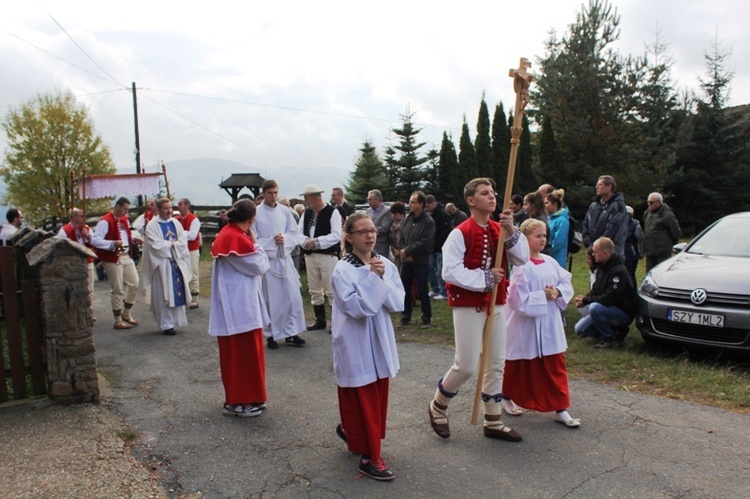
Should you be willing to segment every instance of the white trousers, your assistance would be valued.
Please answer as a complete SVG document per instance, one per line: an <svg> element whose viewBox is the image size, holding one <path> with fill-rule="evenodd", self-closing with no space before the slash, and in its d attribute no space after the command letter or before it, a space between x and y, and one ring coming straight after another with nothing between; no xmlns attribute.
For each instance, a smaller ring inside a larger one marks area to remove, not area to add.
<svg viewBox="0 0 750 499"><path fill-rule="evenodd" d="M123 309L123 303L134 304L135 302L139 279L137 270L133 261L129 255L121 255L117 263L107 262L102 262L111 288L111 303L113 311L121 312Z"/></svg>
<svg viewBox="0 0 750 499"><path fill-rule="evenodd" d="M332 279L332 275L338 260L336 255L317 253L305 255L306 270L308 281L308 286L311 297L311 301L312 305L324 305L325 296L328 296L329 304L333 304Z"/></svg>
<svg viewBox="0 0 750 499"><path fill-rule="evenodd" d="M454 364L443 377L442 386L446 392L458 392L461 386L478 371L483 331L488 317L486 311L477 312L474 307L453 307L454 332L455 336L455 349ZM505 306L496 305L494 311L487 366L484 376L482 392L489 395L496 395L502 392L502 387L506 353Z"/></svg>
<svg viewBox="0 0 750 499"><path fill-rule="evenodd" d="M189 288L192 296L197 296L199 293L199 274L200 270L199 265L200 254L199 250L193 250L189 252L190 258L192 277L189 283Z"/></svg>

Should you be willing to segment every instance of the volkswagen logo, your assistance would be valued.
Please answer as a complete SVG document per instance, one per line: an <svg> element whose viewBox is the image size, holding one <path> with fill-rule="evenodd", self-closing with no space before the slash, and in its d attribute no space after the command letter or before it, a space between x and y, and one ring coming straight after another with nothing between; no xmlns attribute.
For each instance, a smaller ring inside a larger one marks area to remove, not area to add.
<svg viewBox="0 0 750 499"><path fill-rule="evenodd" d="M694 304L699 305L703 304L707 298L707 293L705 289L699 288L692 291L690 295L690 299Z"/></svg>

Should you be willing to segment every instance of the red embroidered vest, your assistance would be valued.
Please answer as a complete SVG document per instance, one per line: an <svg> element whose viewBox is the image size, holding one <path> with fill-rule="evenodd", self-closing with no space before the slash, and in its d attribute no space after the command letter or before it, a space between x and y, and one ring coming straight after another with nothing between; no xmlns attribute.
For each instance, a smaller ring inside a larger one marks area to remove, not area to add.
<svg viewBox="0 0 750 499"><path fill-rule="evenodd" d="M181 224L185 232L189 232L191 223L197 218L195 214L189 213L186 217L178 216L177 219ZM201 236L200 231L195 240L192 241L188 240L188 251L194 251L199 250L201 245Z"/></svg>
<svg viewBox="0 0 750 499"><path fill-rule="evenodd" d="M105 240L116 241L120 238L120 233L118 221L110 211L100 219L107 222L108 226L108 231L105 237ZM114 251L103 250L95 247L94 249L100 261L116 263L119 257L118 253ZM120 220L127 235L128 241L128 245L132 248L133 241L127 216L123 215Z"/></svg>
<svg viewBox="0 0 750 499"><path fill-rule="evenodd" d="M77 236L76 231L73 227L71 223L67 223L62 227L68 239L80 243ZM93 263L94 259L89 257L87 259L87 263ZM92 248L88 243L84 242L83 245L89 248ZM90 228L86 225L84 225L85 228L90 230Z"/></svg>
<svg viewBox="0 0 750 499"><path fill-rule="evenodd" d="M465 267L469 269L487 268L487 258L491 260L490 268L495 266L497 251L497 245L500 233L500 223L490 220L487 227L481 227L471 218L470 218L455 227L462 232L466 249L464 260ZM446 287L448 295L448 305L455 307L475 307L479 309L483 309L488 306L493 294L468 290L446 282ZM507 289L509 282L507 278L499 284L495 305L505 304L506 300ZM507 261L505 253L503 253L502 267L507 269Z"/></svg>

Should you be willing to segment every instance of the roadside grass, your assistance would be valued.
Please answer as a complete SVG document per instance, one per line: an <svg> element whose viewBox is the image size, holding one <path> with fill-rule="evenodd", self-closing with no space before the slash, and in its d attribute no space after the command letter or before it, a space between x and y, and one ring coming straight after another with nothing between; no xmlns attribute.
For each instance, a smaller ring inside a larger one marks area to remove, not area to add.
<svg viewBox="0 0 750 499"><path fill-rule="evenodd" d="M566 312L567 319L566 332L568 343L566 358L570 378L590 381L611 386L623 390L694 402L750 415L750 359L716 352L702 352L644 342L634 325L622 346L611 350L595 350L589 341L576 336L572 328L581 315L571 303ZM431 300L432 328L421 329L419 304L415 304L411 325L395 329L398 341L452 346L454 341L451 309L444 301ZM588 269L585 264L585 253L579 252L573 259L573 284L577 294L585 294L588 289ZM201 259L201 296L210 296L211 272L211 253L204 250ZM313 317L304 270L301 274L303 300L308 321ZM643 260L637 272L639 283L643 276ZM391 314L395 325L400 321L400 314ZM327 307L329 321L331 308Z"/></svg>

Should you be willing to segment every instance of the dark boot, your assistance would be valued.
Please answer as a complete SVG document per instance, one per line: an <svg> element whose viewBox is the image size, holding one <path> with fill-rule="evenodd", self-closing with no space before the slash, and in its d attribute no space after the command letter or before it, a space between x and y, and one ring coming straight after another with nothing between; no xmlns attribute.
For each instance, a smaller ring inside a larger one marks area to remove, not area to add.
<svg viewBox="0 0 750 499"><path fill-rule="evenodd" d="M320 330L326 328L326 316L325 305L314 305L315 321L307 325L307 330Z"/></svg>

